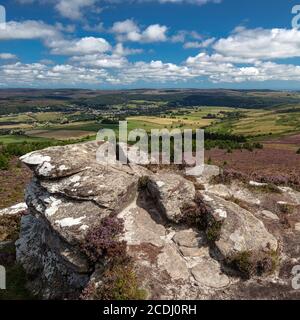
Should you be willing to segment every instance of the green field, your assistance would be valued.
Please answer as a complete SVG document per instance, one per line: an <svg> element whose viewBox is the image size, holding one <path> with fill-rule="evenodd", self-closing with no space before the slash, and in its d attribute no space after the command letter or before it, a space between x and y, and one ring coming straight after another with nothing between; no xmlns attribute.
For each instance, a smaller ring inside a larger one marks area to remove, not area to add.
<svg viewBox="0 0 300 320"><path fill-rule="evenodd" d="M37 137L21 136L9 135L5 135L1 136L0 134L0 143L6 144L11 143L22 143L26 141L29 142L36 142L43 141L47 141L50 139L41 138Z"/></svg>
<svg viewBox="0 0 300 320"><path fill-rule="evenodd" d="M166 107L166 101L154 102L147 100L132 100L131 103L126 104L127 111L134 107L136 116L127 116L128 126L129 131L136 129L143 129L149 132L152 129L191 129L204 128L209 131L213 132L243 135L251 137L278 136L300 132L300 106L288 104L270 108L262 109L258 109L232 108L219 106L213 107L203 106L195 107L184 107L168 109L161 109ZM92 120L88 119L89 112L83 112L77 111L66 114L65 112L50 112L24 113L16 115L6 116L0 117L0 130L11 130L22 129L28 137L24 136L11 136L6 133L0 137L0 142L6 143L36 139L47 139L66 140L79 139L88 137L93 138L100 129L111 129L118 131L118 124L103 124L98 120ZM143 108L139 113L139 108L149 104L152 110L152 102L156 114L147 115L143 114ZM105 118L113 117L126 106L115 105ZM62 124L60 120L69 118L76 117L76 121L66 123ZM117 116L113 121L118 121Z"/></svg>
<svg viewBox="0 0 300 320"><path fill-rule="evenodd" d="M291 113L289 109L283 107L277 110L249 110L243 111L244 117L240 119L236 120L227 120L217 123L210 128L212 131L225 132L235 134L240 134L250 136L266 136L271 134L277 136L289 134L296 133L300 131L300 107L296 106Z"/></svg>

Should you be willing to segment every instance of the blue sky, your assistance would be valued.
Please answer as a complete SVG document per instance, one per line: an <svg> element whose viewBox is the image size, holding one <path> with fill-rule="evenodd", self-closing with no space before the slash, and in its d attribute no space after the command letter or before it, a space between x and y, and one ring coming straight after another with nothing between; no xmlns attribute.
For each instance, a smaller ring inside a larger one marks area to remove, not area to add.
<svg viewBox="0 0 300 320"><path fill-rule="evenodd" d="M292 8L300 2L291 0L141 0L20 0L0 1L0 5L6 8L6 25L0 29L0 87L33 87L48 88L71 87L107 89L150 87L236 88L300 89L300 29L292 28Z"/></svg>

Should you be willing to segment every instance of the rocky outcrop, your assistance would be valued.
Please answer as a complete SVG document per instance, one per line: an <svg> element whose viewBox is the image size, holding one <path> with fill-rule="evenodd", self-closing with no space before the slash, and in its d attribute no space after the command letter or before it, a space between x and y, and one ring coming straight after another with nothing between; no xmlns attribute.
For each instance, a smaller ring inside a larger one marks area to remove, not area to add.
<svg viewBox="0 0 300 320"><path fill-rule="evenodd" d="M133 260L140 287L146 290L148 298L159 299L207 299L216 297L227 298L238 296L237 289L242 280L231 270L232 266L227 263L228 258L240 254L255 252L276 252L281 260L290 263L296 256L295 249L288 247L288 243L296 243L300 235L298 225L300 221L297 210L293 216L293 227L283 237L278 201L285 202L298 208L299 195L291 189L281 191L267 198L261 192L237 182L230 184L213 184L211 180L221 172L218 167L206 166L198 179L204 190L199 191L192 179L186 179L183 172L172 172L161 169L150 171L143 167L134 164L122 165L116 161L109 166L96 162L97 149L102 143L91 142L83 144L51 148L35 152L22 157L22 161L32 169L34 176L26 191L26 203L30 214L22 217L20 237L16 243L17 258L30 277L29 285L32 292L44 298L58 299L78 298L84 288L90 284L101 285L105 263L93 264L82 247L90 230L100 225L104 218L112 215L124 221L124 231L119 240L126 242L126 250ZM288 285L287 278L281 279L279 270L273 275L263 275L267 287L276 281ZM193 208L196 217L194 226L184 221L187 209ZM206 219L206 227L198 222ZM142 178L144 188L140 187Z"/></svg>
<svg viewBox="0 0 300 320"><path fill-rule="evenodd" d="M164 173L158 175L152 176L149 180L147 187L150 193L153 198L157 203L162 214L166 216L170 221L177 223L181 221L184 207L188 205L194 201L196 192L193 183L176 174Z"/></svg>
<svg viewBox="0 0 300 320"><path fill-rule="evenodd" d="M215 244L222 256L226 259L234 256L239 253L244 252L276 251L278 248L278 243L274 236L269 233L262 222L250 212L233 203L208 192L203 192L204 196L204 200L212 209L212 219L216 222L221 222L221 227L217 236L217 240Z"/></svg>

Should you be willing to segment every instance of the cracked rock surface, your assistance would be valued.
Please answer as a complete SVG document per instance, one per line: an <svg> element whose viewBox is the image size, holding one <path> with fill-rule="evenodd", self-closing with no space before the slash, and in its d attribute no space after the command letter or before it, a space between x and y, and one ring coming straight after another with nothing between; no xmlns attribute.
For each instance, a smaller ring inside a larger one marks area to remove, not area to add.
<svg viewBox="0 0 300 320"><path fill-rule="evenodd" d="M283 298L299 298L299 292L291 290L290 280L292 267L299 262L300 231L299 192L283 186L278 193L262 193L256 186L235 181L229 184L212 184L211 178L220 174L220 168L206 165L204 171L197 179L205 189L197 192L193 181L184 177L184 172L160 170L153 172L135 164L123 165L116 163L107 166L96 162L96 155L101 142L90 142L82 144L50 148L25 155L21 160L32 169L34 176L26 191L26 203L29 213L22 218L20 238L16 243L17 258L30 277L30 290L46 299L59 299L78 298L82 291L90 281L101 281L101 273L97 276L80 247L88 231L100 224L101 220L111 214L123 219L125 231L121 238L126 241L128 254L133 257L140 286L146 290L150 299L246 299L273 298L275 294ZM268 251L278 253L278 265L274 273L246 280L242 278L226 264L226 259L238 253ZM206 218L213 222L222 222L217 239L212 243L207 236L207 230L183 223L186 207L195 205L195 200L199 192L203 206L210 207ZM148 176L144 190L139 189L139 178ZM288 213L282 213L288 207Z"/></svg>

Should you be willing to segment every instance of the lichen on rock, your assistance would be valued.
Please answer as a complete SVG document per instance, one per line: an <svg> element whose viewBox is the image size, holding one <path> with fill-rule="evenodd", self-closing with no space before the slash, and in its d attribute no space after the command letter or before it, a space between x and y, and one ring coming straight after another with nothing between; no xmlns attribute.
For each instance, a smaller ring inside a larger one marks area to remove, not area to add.
<svg viewBox="0 0 300 320"><path fill-rule="evenodd" d="M97 162L96 154L101 142L91 142L82 144L50 148L25 155L21 160L32 169L34 176L27 188L25 200L28 207L28 215L22 217L20 237L16 243L17 258L30 277L29 286L32 292L46 299L66 299L87 296L96 288L100 288L94 297L173 299L207 299L215 297L230 298L242 279L234 272L238 262L253 261L260 267L262 262L269 263L260 253L276 253L279 261L284 258L288 264L294 257L293 248L286 249L290 240L296 242L299 236L299 216L296 210L294 215L286 215L293 227L282 237L282 218L276 210L278 201L285 201L296 206L300 203L299 194L290 189L281 189L281 193L273 193L270 199L245 186L245 182L217 183L210 180L220 174L220 168L213 166L205 166L203 174L195 179L187 179L182 171L173 172L158 169L153 172L140 165L115 163L105 165ZM98 230L111 217L122 220L122 232L112 237L106 228ZM117 275L126 275L132 275L122 288L110 281ZM120 247L131 262L127 266L111 263L120 256ZM269 274L260 276L271 286L276 279ZM108 250L103 250L108 243L113 246ZM278 240L287 238L283 246ZM112 289L106 296L104 288ZM117 295L115 290L122 290L122 295ZM204 188L198 188L196 183L200 183ZM128 291L130 284L134 290ZM286 250L282 255L280 250Z"/></svg>

